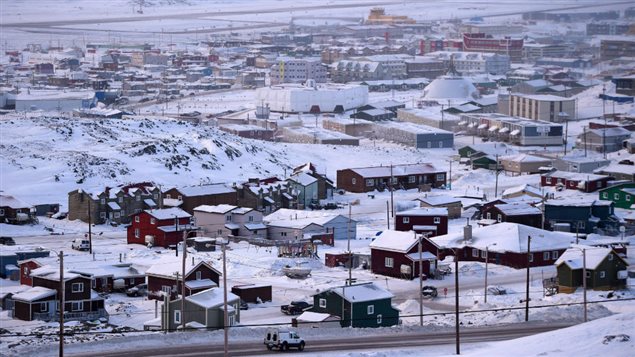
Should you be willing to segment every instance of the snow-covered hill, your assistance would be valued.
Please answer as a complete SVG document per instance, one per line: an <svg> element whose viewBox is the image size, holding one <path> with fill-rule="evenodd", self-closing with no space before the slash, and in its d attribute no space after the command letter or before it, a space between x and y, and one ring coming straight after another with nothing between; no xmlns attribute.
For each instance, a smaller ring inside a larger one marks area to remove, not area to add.
<svg viewBox="0 0 635 357"><path fill-rule="evenodd" d="M0 120L0 190L21 198L32 204L47 200L64 204L68 192L79 187L92 191L119 184L141 181L152 181L165 187L195 185L214 182L239 183L251 177L284 177L294 167L310 161L318 165L319 170L334 179L337 169L356 166L428 161L442 161L438 157L439 150L427 153L397 145L365 141L361 147L276 143L243 139L208 126L198 126L182 121L167 119L106 120L47 117L18 118L14 117Z"/></svg>

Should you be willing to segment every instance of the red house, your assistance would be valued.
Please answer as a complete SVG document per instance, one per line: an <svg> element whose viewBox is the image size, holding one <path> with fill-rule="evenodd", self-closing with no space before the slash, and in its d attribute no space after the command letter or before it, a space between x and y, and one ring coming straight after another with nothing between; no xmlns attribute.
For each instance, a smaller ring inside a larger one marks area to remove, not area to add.
<svg viewBox="0 0 635 357"><path fill-rule="evenodd" d="M179 208L170 208L168 209L146 210L133 215L132 223L127 229L127 240L128 244L140 244L156 246L167 248L175 245L183 240L183 235L199 229L190 223L191 215Z"/></svg>
<svg viewBox="0 0 635 357"><path fill-rule="evenodd" d="M436 256L424 250L419 255L418 244L418 240L421 237L413 232L388 231L384 231L370 244L371 252L371 271L376 274L405 279L415 279L419 274L419 263L421 257L422 274L430 275L431 266L431 262L436 262Z"/></svg>
<svg viewBox="0 0 635 357"><path fill-rule="evenodd" d="M170 263L164 263L156 264L149 268L146 272L148 288L148 299L162 300L165 295L170 296L171 300L175 299L182 291L181 279L180 274L182 274L182 262L177 261ZM218 286L220 274L210 263L202 261L195 265L188 264L186 267L185 280L185 295L188 296L201 291Z"/></svg>
<svg viewBox="0 0 635 357"><path fill-rule="evenodd" d="M612 180L613 178L609 176L593 174L569 172L563 171L554 171L541 175L541 186L560 186L566 189L575 189L589 193L608 186L608 181Z"/></svg>
<svg viewBox="0 0 635 357"><path fill-rule="evenodd" d="M417 208L396 213L395 226L395 230L400 231L413 231L417 233L422 233L426 234L430 237L447 234L448 230L448 212L447 208Z"/></svg>
<svg viewBox="0 0 635 357"><path fill-rule="evenodd" d="M29 260L20 261L18 265L20 270L20 284L23 285L33 286L31 272L36 269L42 267L41 263L34 259L27 259Z"/></svg>

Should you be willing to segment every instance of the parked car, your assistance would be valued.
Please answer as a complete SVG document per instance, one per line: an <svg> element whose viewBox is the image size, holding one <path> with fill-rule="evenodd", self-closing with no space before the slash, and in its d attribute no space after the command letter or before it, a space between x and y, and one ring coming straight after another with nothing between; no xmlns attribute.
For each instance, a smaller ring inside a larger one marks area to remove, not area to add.
<svg viewBox="0 0 635 357"><path fill-rule="evenodd" d="M249 308L248 303L241 299L240 301L240 305L239 306L240 310L248 310Z"/></svg>
<svg viewBox="0 0 635 357"><path fill-rule="evenodd" d="M143 283L130 288L126 291L126 295L131 297L135 296L143 296L147 295L148 288L146 283Z"/></svg>
<svg viewBox="0 0 635 357"><path fill-rule="evenodd" d="M504 295L507 293L505 288L501 286L488 286L487 290L488 292L489 293L493 295Z"/></svg>
<svg viewBox="0 0 635 357"><path fill-rule="evenodd" d="M74 249L82 251L86 251L90 249L90 244L89 240L81 238L77 238L79 239L74 239L72 242L72 249Z"/></svg>
<svg viewBox="0 0 635 357"><path fill-rule="evenodd" d="M432 286L424 286L422 289L422 296L425 297L434 298L438 296L438 292L436 287Z"/></svg>
<svg viewBox="0 0 635 357"><path fill-rule="evenodd" d="M0 236L0 244L3 245L11 246L16 244L14 239L11 237L6 236L2 236L1 238Z"/></svg>
<svg viewBox="0 0 635 357"><path fill-rule="evenodd" d="M312 307L313 305L308 303L304 301L292 301L290 304L281 306L281 312L282 312L288 315L298 315L302 313L304 311Z"/></svg>
<svg viewBox="0 0 635 357"><path fill-rule="evenodd" d="M300 351L304 350L305 345L305 341L294 331L283 330L275 328L268 328L264 339L264 343L269 351L275 347L282 351L288 350L290 347L296 348Z"/></svg>

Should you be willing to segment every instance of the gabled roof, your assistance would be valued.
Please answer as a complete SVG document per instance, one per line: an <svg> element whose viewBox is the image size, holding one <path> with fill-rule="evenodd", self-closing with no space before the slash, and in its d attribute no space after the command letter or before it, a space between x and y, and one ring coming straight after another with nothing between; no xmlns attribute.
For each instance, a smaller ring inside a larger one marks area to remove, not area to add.
<svg viewBox="0 0 635 357"><path fill-rule="evenodd" d="M369 247L382 250L404 253L408 253L418 242L418 237L413 231L407 232L387 230L382 232L370 243Z"/></svg>
<svg viewBox="0 0 635 357"><path fill-rule="evenodd" d="M442 172L429 163L424 163L422 164L413 164L397 165L389 166L382 166L359 168L351 168L350 170L366 178L389 177L391 176L391 169L393 176L401 176L423 174Z"/></svg>
<svg viewBox="0 0 635 357"><path fill-rule="evenodd" d="M318 181L317 178L314 177L305 172L301 172L299 173L294 175L289 178L289 180L295 182L300 185L305 187L310 185Z"/></svg>
<svg viewBox="0 0 635 357"><path fill-rule="evenodd" d="M178 261L172 261L174 262L156 264L151 266L146 272L146 276L152 276L172 278L176 277L176 273L181 274L182 272L182 262ZM216 270L212 265L206 262L202 261L197 264L193 266L190 264L186 264L186 276L191 274L194 270L198 269L201 265L205 265L210 269L215 272L220 276L222 274Z"/></svg>
<svg viewBox="0 0 635 357"><path fill-rule="evenodd" d="M434 208L426 208L421 207L403 211L401 211L396 213L397 216L448 216L448 210L446 207Z"/></svg>
<svg viewBox="0 0 635 357"><path fill-rule="evenodd" d="M575 246L565 251L554 264L557 266L564 264L568 265L572 270L583 269L584 267L584 263L586 263L586 269L595 270L607 257L612 251L616 259L623 259L613 252L612 248L595 247L580 245L575 245ZM586 257L583 259L583 251L584 249Z"/></svg>
<svg viewBox="0 0 635 357"><path fill-rule="evenodd" d="M535 215L541 215L542 211L536 207L530 205L526 203L512 203L508 204L499 204L494 206L504 214L507 216L514 216Z"/></svg>
<svg viewBox="0 0 635 357"><path fill-rule="evenodd" d="M38 286L37 287L33 287L29 289L22 292L17 293L12 296L12 299L15 300L30 302L38 300L49 297L55 296L57 292L56 290Z"/></svg>
<svg viewBox="0 0 635 357"><path fill-rule="evenodd" d="M512 195L518 193L525 193L533 195L538 197L542 197L542 191L538 188L534 186L527 184L523 184L523 185L512 187L507 189L503 191L502 196L504 199L506 195L507 196Z"/></svg>
<svg viewBox="0 0 635 357"><path fill-rule="evenodd" d="M176 207L171 208L147 210L143 211L155 218L159 220L163 220L179 218L189 218L192 216L185 211Z"/></svg>
<svg viewBox="0 0 635 357"><path fill-rule="evenodd" d="M445 195L440 195L436 196L429 196L421 198L417 198L416 200L423 202L432 206L444 205L448 204L457 203L461 203L461 200L458 198Z"/></svg>
<svg viewBox="0 0 635 357"><path fill-rule="evenodd" d="M29 208L32 206L12 196L8 195L0 195L0 207L8 207L14 209L20 209Z"/></svg>
<svg viewBox="0 0 635 357"><path fill-rule="evenodd" d="M217 307L221 307L224 303L224 299L223 290L216 288L212 288L186 297L186 300L206 309L209 309ZM227 302L233 302L239 299L238 296L228 291L227 294Z"/></svg>
<svg viewBox="0 0 635 357"><path fill-rule="evenodd" d="M373 301L377 300L390 299L394 297L392 293L380 287L374 283L372 282L357 285L345 286L331 288L330 290L352 303Z"/></svg>
<svg viewBox="0 0 635 357"><path fill-rule="evenodd" d="M233 188L225 186L224 184L213 184L209 185L193 186L178 188L175 189L185 196L190 197L211 195L236 192Z"/></svg>
<svg viewBox="0 0 635 357"><path fill-rule="evenodd" d="M227 204L220 204L218 205L201 205L194 208L194 211L196 211L208 213L223 214L227 213L239 207L236 206Z"/></svg>

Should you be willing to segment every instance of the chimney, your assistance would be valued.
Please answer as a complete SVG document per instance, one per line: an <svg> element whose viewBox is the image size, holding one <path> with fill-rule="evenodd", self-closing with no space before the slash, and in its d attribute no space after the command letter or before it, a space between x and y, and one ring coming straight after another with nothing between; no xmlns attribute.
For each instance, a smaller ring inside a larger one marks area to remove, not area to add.
<svg viewBox="0 0 635 357"><path fill-rule="evenodd" d="M470 241L472 238L472 227L469 223L469 217L467 220L467 223L463 230L464 242Z"/></svg>

